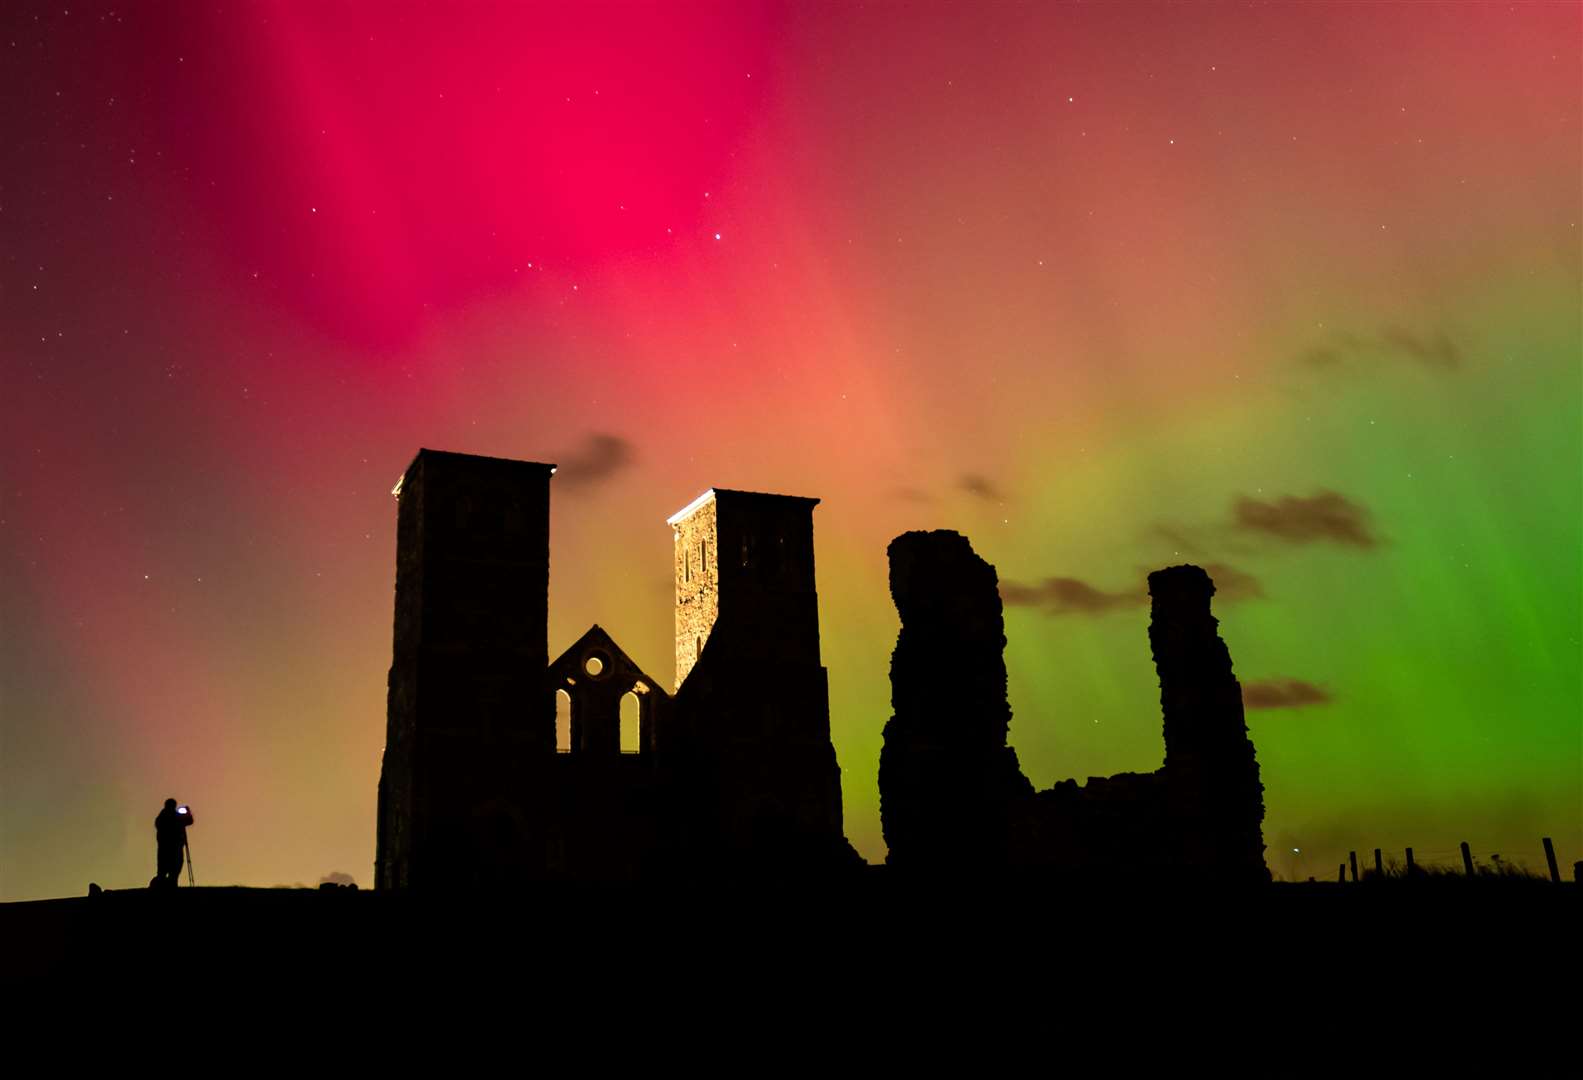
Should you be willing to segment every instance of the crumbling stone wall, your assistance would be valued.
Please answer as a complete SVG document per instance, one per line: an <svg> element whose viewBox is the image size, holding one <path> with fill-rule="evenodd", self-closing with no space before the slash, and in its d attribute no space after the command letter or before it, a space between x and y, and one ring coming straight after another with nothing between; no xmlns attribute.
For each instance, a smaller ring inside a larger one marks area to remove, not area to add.
<svg viewBox="0 0 1583 1080"><path fill-rule="evenodd" d="M882 827L892 865L923 870L1005 863L1012 807L1033 793L1007 741L1011 713L1007 698L1002 609L994 567L975 554L967 539L954 531L908 532L889 544L890 590L902 623L891 665L893 715L884 728L879 776Z"/></svg>
<svg viewBox="0 0 1583 1080"><path fill-rule="evenodd" d="M891 590L902 624L891 666L893 716L885 727L879 778L882 823L891 865L911 870L993 869L1106 879L1138 875L1209 878L1216 881L1268 881L1261 831L1263 808L1257 763L1243 718L1241 691L1208 604L1215 587L1199 566L1171 567L1148 576L1152 607L1150 632L1164 712L1165 764L1156 772L1067 780L1034 794L1007 742L1011 712L1007 702L1002 611L995 572L957 532L908 532L890 544Z"/></svg>
<svg viewBox="0 0 1583 1080"><path fill-rule="evenodd" d="M1178 845L1170 825L1164 774L1159 771L1144 773L1123 773L1108 777L1090 777L1082 786L1074 779L1063 780L1035 795L1014 819L1010 859L1017 868L1049 875L1074 875L1101 882L1158 873L1161 868L1175 864Z"/></svg>

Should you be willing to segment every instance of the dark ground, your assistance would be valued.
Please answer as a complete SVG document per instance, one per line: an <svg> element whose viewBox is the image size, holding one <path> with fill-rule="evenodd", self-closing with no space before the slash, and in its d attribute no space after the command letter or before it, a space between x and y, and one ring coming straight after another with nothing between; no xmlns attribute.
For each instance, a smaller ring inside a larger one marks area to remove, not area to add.
<svg viewBox="0 0 1583 1080"><path fill-rule="evenodd" d="M351 890L215 888L111 891L95 896L0 905L0 933L8 976L83 973L105 964L157 971L176 955L184 972L295 971L311 976L336 971L416 973L553 965L569 971L663 971L677 988L729 972L750 981L805 974L818 981L921 971L995 979L997 970L1034 978L1127 969L1137 976L1187 965L1233 965L1275 982L1323 981L1363 969L1396 980L1432 979L1436 972L1562 979L1577 988L1583 892L1577 886L1532 880L1277 884L1243 892L1154 888L1101 891L1054 885L947 887L940 883L900 882L873 871L842 885L724 884L638 887L545 885L511 895L457 894L430 897Z"/></svg>
<svg viewBox="0 0 1583 1080"><path fill-rule="evenodd" d="M50 1060L75 1060L100 1048L141 1058L144 1042L204 1072L258 1071L269 1065L451 1075L566 1067L599 1075L629 1068L658 1078L712 1073L985 1077L1030 1072L1209 1077L1345 1071L1574 1075L1580 960L1580 889L1571 883L1444 881L1277 885L1239 894L1154 888L1102 891L1072 887L903 883L873 869L841 885L545 886L511 895L425 897L364 891L186 888L0 905L0 986L19 990L7 1019L20 1047L36 1033L31 1014L69 1023ZM115 1024L146 1033L112 1038Z"/></svg>

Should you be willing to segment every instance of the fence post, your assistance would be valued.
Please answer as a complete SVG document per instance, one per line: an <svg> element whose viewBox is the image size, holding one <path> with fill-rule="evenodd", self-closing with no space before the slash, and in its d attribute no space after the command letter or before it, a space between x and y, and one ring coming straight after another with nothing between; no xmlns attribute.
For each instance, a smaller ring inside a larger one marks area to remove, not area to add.
<svg viewBox="0 0 1583 1080"><path fill-rule="evenodd" d="M1552 839L1544 836L1543 843L1552 882L1559 884L1561 880L1553 845Z"/></svg>
<svg viewBox="0 0 1583 1080"><path fill-rule="evenodd" d="M1415 873L1415 867L1413 855L1413 849L1410 847L1406 847L1406 873L1409 878Z"/></svg>
<svg viewBox="0 0 1583 1080"><path fill-rule="evenodd" d="M1583 885L1583 861L1576 861L1573 868L1574 872L1574 880L1575 884Z"/></svg>
<svg viewBox="0 0 1583 1080"><path fill-rule="evenodd" d="M1358 880L1357 858L1355 851L1349 851L1349 860L1351 875L1351 879L1355 884Z"/></svg>
<svg viewBox="0 0 1583 1080"><path fill-rule="evenodd" d="M1381 849L1376 848L1374 851L1374 861L1375 871L1377 878L1383 878L1383 866Z"/></svg>
<svg viewBox="0 0 1583 1080"><path fill-rule="evenodd" d="M1460 845L1465 873L1468 877L1472 877L1474 874L1473 862L1469 845L1465 840Z"/></svg>
<svg viewBox="0 0 1583 1080"><path fill-rule="evenodd" d="M1347 866L1344 862L1338 865L1338 883L1345 883L1346 877Z"/></svg>

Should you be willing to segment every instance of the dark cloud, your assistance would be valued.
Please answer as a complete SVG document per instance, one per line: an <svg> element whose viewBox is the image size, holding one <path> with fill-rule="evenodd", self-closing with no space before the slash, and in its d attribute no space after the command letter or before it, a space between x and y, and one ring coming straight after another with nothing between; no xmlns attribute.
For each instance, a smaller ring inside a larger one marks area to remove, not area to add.
<svg viewBox="0 0 1583 1080"><path fill-rule="evenodd" d="M1121 608L1138 606L1147 602L1146 592L1141 589L1114 593L1102 591L1078 579L1063 577L1051 577L1036 585L1028 585L1009 580L1000 583L1000 594L1005 605L1036 607L1049 615L1076 614L1098 614Z"/></svg>
<svg viewBox="0 0 1583 1080"><path fill-rule="evenodd" d="M321 878L319 883L323 884L327 883L344 886L355 885L355 879L350 875L344 872L338 871L334 871L327 874Z"/></svg>
<svg viewBox="0 0 1583 1080"><path fill-rule="evenodd" d="M1284 496L1272 502L1241 495L1233 502L1233 529L1274 538L1287 543L1302 545L1321 540L1368 550L1379 546L1381 540L1372 532L1367 509L1336 492L1321 491L1311 497Z"/></svg>
<svg viewBox="0 0 1583 1080"><path fill-rule="evenodd" d="M1387 327L1381 334L1382 343L1390 349L1406 355L1415 362L1430 368L1447 371L1456 370L1463 365L1461 350L1442 331L1423 338L1401 327Z"/></svg>
<svg viewBox="0 0 1583 1080"><path fill-rule="evenodd" d="M1149 527L1147 535L1167 541L1171 546L1173 551L1189 556L1199 556L1204 550L1202 542L1195 536L1190 528L1183 525L1159 522Z"/></svg>
<svg viewBox="0 0 1583 1080"><path fill-rule="evenodd" d="M1334 696L1324 688L1302 680L1287 678L1276 678L1243 684L1243 702L1247 709L1259 709L1298 708L1331 702Z"/></svg>
<svg viewBox="0 0 1583 1080"><path fill-rule="evenodd" d="M616 435L605 433L591 433L579 450L562 458L555 473L555 489L562 494L586 492L604 483L634 462L635 458L632 444Z"/></svg>
<svg viewBox="0 0 1583 1080"><path fill-rule="evenodd" d="M1262 585L1258 579L1251 574L1226 564L1218 563L1205 563L1202 567L1210 577L1215 587L1215 600L1222 603L1236 602L1247 599L1261 598L1265 595Z"/></svg>
<svg viewBox="0 0 1583 1080"><path fill-rule="evenodd" d="M1459 346L1443 331L1420 334L1399 326L1386 326L1373 336L1338 334L1300 354L1299 362L1306 366L1322 370L1338 370L1358 364L1403 359L1432 370L1447 372L1458 370L1464 365L1464 356Z"/></svg>
<svg viewBox="0 0 1583 1080"><path fill-rule="evenodd" d="M987 501L1000 502L1005 501L1005 495L993 481L983 475L974 473L968 473L959 477L958 484L961 489L977 497Z"/></svg>
<svg viewBox="0 0 1583 1080"><path fill-rule="evenodd" d="M1320 541L1369 550L1387 543L1374 529L1371 512L1361 504L1333 491L1321 490L1310 496L1283 496L1271 499L1242 495L1234 497L1227 520L1211 523L1155 522L1145 529L1144 540L1157 544L1163 540L1175 554L1185 556L1205 567L1220 586L1223 573L1227 579L1221 591L1232 591L1243 583L1234 567L1203 561L1213 553L1251 555L1267 549L1267 540L1298 546Z"/></svg>
<svg viewBox="0 0 1583 1080"><path fill-rule="evenodd" d="M1036 608L1051 616L1072 614L1095 615L1121 609L1148 606L1149 598L1146 586L1115 592L1105 591L1078 579L1067 577L1050 577L1037 584L1028 584L1010 580L1001 581L1000 594L1004 605ZM1224 564L1211 563L1203 566L1216 585L1216 597L1220 602L1229 603L1264 596L1262 586L1253 575Z"/></svg>

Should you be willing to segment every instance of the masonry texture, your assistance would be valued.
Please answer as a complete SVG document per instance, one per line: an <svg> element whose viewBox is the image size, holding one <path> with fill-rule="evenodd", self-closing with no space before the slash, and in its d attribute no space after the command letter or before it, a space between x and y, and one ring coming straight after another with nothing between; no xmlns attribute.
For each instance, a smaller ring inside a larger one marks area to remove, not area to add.
<svg viewBox="0 0 1583 1080"><path fill-rule="evenodd" d="M622 881L681 875L822 874L862 865L842 834L840 774L830 737L827 680L820 658L813 552L812 499L711 489L670 521L676 542L676 695L640 667L602 626L594 625L550 664L548 660L549 496L554 466L424 450L420 451L396 488L399 503L393 661L389 681L386 743L379 787L375 880L378 888L507 887L548 879ZM557 696L564 704L568 728L557 737Z"/></svg>
<svg viewBox="0 0 1583 1080"><path fill-rule="evenodd" d="M903 871L941 874L966 870L1107 879L1156 874L1229 882L1268 881L1261 831L1264 807L1257 763L1243 718L1241 691L1209 607L1214 585L1198 566L1174 566L1149 575L1151 610L1150 640L1161 685L1166 763L1153 772L1064 781L1037 793L1022 774L1007 739L1011 714L1006 698L1002 610L995 571L959 533L906 533L890 544L891 590L902 623L891 665L893 716L885 728L880 771L881 811L890 864Z"/></svg>

